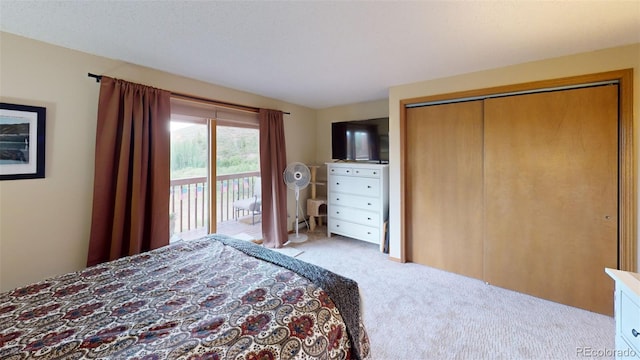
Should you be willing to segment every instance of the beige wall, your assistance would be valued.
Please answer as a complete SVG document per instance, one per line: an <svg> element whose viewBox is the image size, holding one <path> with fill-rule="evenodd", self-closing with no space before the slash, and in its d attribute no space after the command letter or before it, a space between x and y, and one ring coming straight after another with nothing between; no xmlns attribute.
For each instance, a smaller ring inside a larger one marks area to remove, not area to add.
<svg viewBox="0 0 640 360"><path fill-rule="evenodd" d="M162 72L63 48L0 32L0 100L6 102L47 107L46 140L46 179L0 181L0 291L4 291L52 276L85 268L91 217L97 101L100 85L86 76L88 72L107 75L172 91L251 106L278 109L292 113L285 116L285 133L287 144L287 161L313 162L316 158L316 138L310 129L315 129L316 114L315 110ZM289 213L295 213L294 196L289 195Z"/></svg>
<svg viewBox="0 0 640 360"><path fill-rule="evenodd" d="M640 117L639 113L640 75L640 44L626 46L523 64L491 70L392 87L389 92L390 142L390 257L400 258L400 227L395 225L401 223L400 214L401 203L399 162L400 158L399 118L400 114L399 101L403 99L477 89L549 79L560 78L630 68L634 68L634 129ZM634 130L634 141L637 147L639 143L637 130Z"/></svg>

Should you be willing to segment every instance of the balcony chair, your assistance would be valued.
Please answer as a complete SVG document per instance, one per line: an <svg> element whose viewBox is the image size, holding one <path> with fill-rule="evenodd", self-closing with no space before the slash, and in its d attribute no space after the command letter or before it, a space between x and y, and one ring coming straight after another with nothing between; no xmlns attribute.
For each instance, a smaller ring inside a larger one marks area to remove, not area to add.
<svg viewBox="0 0 640 360"><path fill-rule="evenodd" d="M252 225L255 225L255 221L256 215L261 215L261 179L259 176L254 182L253 195L252 197L238 200L233 202L234 213L234 217L236 221L239 219L239 215L240 211L249 211L252 215Z"/></svg>

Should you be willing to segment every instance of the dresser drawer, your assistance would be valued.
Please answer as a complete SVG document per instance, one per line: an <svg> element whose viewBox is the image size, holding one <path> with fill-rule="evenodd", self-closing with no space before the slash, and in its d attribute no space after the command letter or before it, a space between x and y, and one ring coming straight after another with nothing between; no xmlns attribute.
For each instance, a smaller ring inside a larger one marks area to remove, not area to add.
<svg viewBox="0 0 640 360"><path fill-rule="evenodd" d="M371 177L378 178L382 174L380 169L367 168L363 168L355 167L357 168L345 167L332 167L329 171L329 175L343 175L350 176Z"/></svg>
<svg viewBox="0 0 640 360"><path fill-rule="evenodd" d="M346 167L332 167L329 171L329 175L350 175L353 173L353 169Z"/></svg>
<svg viewBox="0 0 640 360"><path fill-rule="evenodd" d="M623 291L619 293L621 297L620 302L620 335L632 348L636 353L640 353L640 305L636 303Z"/></svg>
<svg viewBox="0 0 640 360"><path fill-rule="evenodd" d="M376 198L361 196L352 195L343 193L333 193L330 195L329 202L332 205L345 206L367 210L378 211L380 204L380 199Z"/></svg>
<svg viewBox="0 0 640 360"><path fill-rule="evenodd" d="M363 225L352 223L346 221L334 219L330 219L329 224L329 232L347 236L373 243L379 244L380 240L379 234L380 234L378 229Z"/></svg>
<svg viewBox="0 0 640 360"><path fill-rule="evenodd" d="M365 178L342 176L329 176L329 188L330 192L342 192L356 195L375 196L379 196L380 189L379 180L374 178Z"/></svg>
<svg viewBox="0 0 640 360"><path fill-rule="evenodd" d="M358 168L354 168L356 169L352 169L352 175L356 176L371 177L377 178L380 177L381 171L378 169Z"/></svg>
<svg viewBox="0 0 640 360"><path fill-rule="evenodd" d="M345 207L339 206L331 206L329 212L329 216L336 219L340 219L349 221L369 226L379 226L380 217L378 213L364 210Z"/></svg>

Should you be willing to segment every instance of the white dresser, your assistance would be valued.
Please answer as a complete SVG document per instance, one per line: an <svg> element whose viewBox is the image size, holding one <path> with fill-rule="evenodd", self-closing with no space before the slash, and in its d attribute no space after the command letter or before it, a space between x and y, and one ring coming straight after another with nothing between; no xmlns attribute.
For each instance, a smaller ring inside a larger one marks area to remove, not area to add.
<svg viewBox="0 0 640 360"><path fill-rule="evenodd" d="M614 298L616 335L615 341L616 347L614 354L616 359L632 359L636 360L640 359L640 274L612 269L608 268L604 270L615 280L615 300Z"/></svg>
<svg viewBox="0 0 640 360"><path fill-rule="evenodd" d="M389 169L387 164L350 163L327 163L327 179L328 185L327 189L328 207L327 226L329 238L332 233L379 244L381 252L384 246L385 224L388 218L388 187Z"/></svg>

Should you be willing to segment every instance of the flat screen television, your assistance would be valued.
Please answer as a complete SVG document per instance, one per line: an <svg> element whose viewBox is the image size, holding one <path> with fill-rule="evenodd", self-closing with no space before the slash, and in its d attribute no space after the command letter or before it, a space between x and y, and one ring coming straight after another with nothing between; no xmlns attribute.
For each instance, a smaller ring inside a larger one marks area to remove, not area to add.
<svg viewBox="0 0 640 360"><path fill-rule="evenodd" d="M369 162L388 163L389 159L389 143L388 138L389 118L377 118L377 119L337 122L332 123L332 159L344 161L354 161Z"/></svg>

